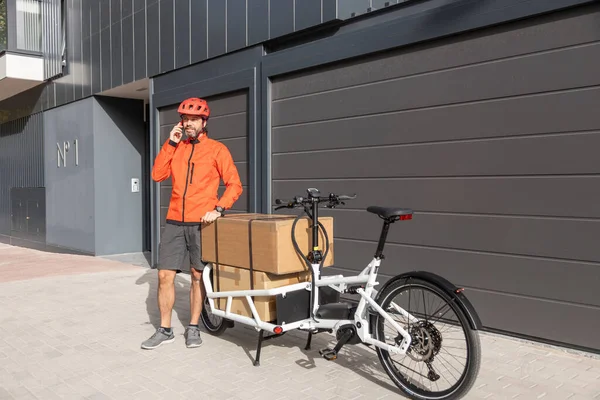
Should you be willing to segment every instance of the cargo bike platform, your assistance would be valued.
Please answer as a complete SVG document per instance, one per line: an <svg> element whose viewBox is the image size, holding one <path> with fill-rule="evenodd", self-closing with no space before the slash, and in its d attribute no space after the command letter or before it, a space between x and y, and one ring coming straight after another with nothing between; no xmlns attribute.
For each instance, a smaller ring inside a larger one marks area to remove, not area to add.
<svg viewBox="0 0 600 400"><path fill-rule="evenodd" d="M297 196L290 200L276 200L277 208L303 208L303 213L293 217L290 241L309 272L309 280L267 289L255 289L252 283L253 267L250 271L251 289L215 291L213 286L220 264L209 262L203 270L203 279L206 295L201 320L208 333L219 336L236 322L254 327L259 332L255 365L260 365L260 353L264 341L279 337L292 330L300 330L308 333L305 350L310 350L312 335L324 332L334 333L337 343L334 347L318 350L322 357L330 361L336 360L343 345L362 345L374 348L387 375L406 396L413 399L457 399L467 394L475 382L480 367L481 351L478 331L482 325L474 308L461 289L438 275L423 271L406 272L388 279L381 289L376 290L378 273L384 259L383 251L391 224L412 219L413 213L411 209L371 206L366 209L383 220L383 226L374 256L361 272L354 276L322 276L322 270L330 249L330 238L319 217L319 207L335 208L357 197L332 194L323 197L317 189L309 188L306 197ZM303 219L308 219L311 250L304 255L297 240L296 226ZM269 321L262 320L256 305L259 298L275 298L276 308ZM232 311L234 301L244 301L248 311L244 313ZM339 301L342 294L359 295L359 302ZM218 244L219 218L215 222L215 240ZM324 235L325 251L321 252L319 236ZM253 240L252 223L249 222L248 240ZM464 349L458 347L464 341Z"/></svg>

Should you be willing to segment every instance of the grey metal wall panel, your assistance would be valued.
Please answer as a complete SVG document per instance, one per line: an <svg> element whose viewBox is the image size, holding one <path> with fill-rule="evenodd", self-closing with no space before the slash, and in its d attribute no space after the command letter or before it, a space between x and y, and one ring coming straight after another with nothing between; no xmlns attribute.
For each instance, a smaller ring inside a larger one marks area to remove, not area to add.
<svg viewBox="0 0 600 400"><path fill-rule="evenodd" d="M114 23L111 27L111 46L110 50L111 58L111 87L116 87L122 85L123 81L122 76L123 72L122 49L122 34L121 21Z"/></svg>
<svg viewBox="0 0 600 400"><path fill-rule="evenodd" d="M145 5L145 0L133 0L134 8L134 13L144 9Z"/></svg>
<svg viewBox="0 0 600 400"><path fill-rule="evenodd" d="M398 3L398 0L371 0L372 6L375 10L381 9L391 5L394 5ZM400 0L403 1L405 0Z"/></svg>
<svg viewBox="0 0 600 400"><path fill-rule="evenodd" d="M196 67L185 68L154 78L155 93L162 97L168 92L175 92L180 93L183 86L189 87L191 84L226 75L233 79L239 71L247 71L259 63L262 55L262 50L260 46L236 52L226 57L221 57L206 63L201 63ZM165 104L161 102L161 106Z"/></svg>
<svg viewBox="0 0 600 400"><path fill-rule="evenodd" d="M96 33L91 36L91 65L90 65L92 73L91 76L91 87L92 93L97 93L101 91L102 66L101 59L101 33Z"/></svg>
<svg viewBox="0 0 600 400"><path fill-rule="evenodd" d="M506 58L514 59L535 52L540 52L594 42L600 40L600 35L595 27L600 25L600 13L588 8L588 12L576 10L546 16L548 23L538 26L530 24L527 20L514 23L509 26L500 26L496 28L497 34L485 38L476 32L464 34L464 39L457 43L453 37L414 46L410 52L405 52L400 59L392 52L385 52L358 63L340 66L334 65L322 68L318 74L307 72L309 79L305 79L302 73L286 80L284 84L274 86L272 95L274 100L320 91L324 91L372 82L372 76L377 75L379 80L412 76L441 70L474 65Z"/></svg>
<svg viewBox="0 0 600 400"><path fill-rule="evenodd" d="M247 20L248 26L248 45L252 45L269 39L269 0L252 0L247 3L248 16Z"/></svg>
<svg viewBox="0 0 600 400"><path fill-rule="evenodd" d="M175 17L175 69L190 64L190 37L191 35L190 22L192 22L190 10L190 0L175 0L175 7L174 11ZM197 21L193 21L194 24Z"/></svg>
<svg viewBox="0 0 600 400"><path fill-rule="evenodd" d="M127 16L122 21L122 76L123 84L129 83L134 80L134 61L135 55L134 46L133 23L133 16Z"/></svg>
<svg viewBox="0 0 600 400"><path fill-rule="evenodd" d="M479 65L474 65L422 75L413 76L403 79L393 79L354 86L334 91L323 92L315 95L274 102L272 111L277 117L273 124L288 124L377 113L389 112L460 103L495 99L512 96L529 95L551 91L570 90L592 86L600 83L600 76L596 73L600 66L600 42L585 46L569 48L522 57L501 60ZM586 59L586 63L564 63L564 59ZM410 93L410 96L398 96L398 93ZM330 104L329 108L323 108L321 104ZM298 113L297 109L302 109L304 113Z"/></svg>
<svg viewBox="0 0 600 400"><path fill-rule="evenodd" d="M51 83L46 86L47 95L48 99L47 105L50 109L51 108L56 106L56 87L55 83Z"/></svg>
<svg viewBox="0 0 600 400"><path fill-rule="evenodd" d="M53 82L52 85L55 91L56 101L57 104L61 104L65 102L66 99L65 94L64 86L65 86L63 82Z"/></svg>
<svg viewBox="0 0 600 400"><path fill-rule="evenodd" d="M101 40L100 44L101 48L101 89L102 91L110 89L112 87L111 82L112 59L111 42L111 34L110 27L101 30Z"/></svg>
<svg viewBox="0 0 600 400"><path fill-rule="evenodd" d="M91 26L91 35L98 34L100 31L100 24L101 12L100 7L101 5L99 1L93 0L87 0L89 3L89 7Z"/></svg>
<svg viewBox="0 0 600 400"><path fill-rule="evenodd" d="M600 115L588 105L600 101L600 88L590 88L585 90L553 92L538 96L521 96L492 101L460 104L452 107L451 112L445 107L434 107L411 112L397 112L360 116L349 119L336 119L315 124L308 133L303 124L281 126L273 129L273 152L278 153L297 151L335 149L347 139L349 133L355 133L351 139L355 147L366 146L374 142L381 146L386 145L420 144L452 140L461 140L489 138L504 138L534 135L541 133L555 133L592 131L600 125ZM529 118L517 118L526 114ZM361 136L360 132L370 132ZM437 129L441 125L445 129Z"/></svg>
<svg viewBox="0 0 600 400"><path fill-rule="evenodd" d="M94 154L93 99L89 98L44 112L45 142L45 160L47 220L47 244L82 251L93 254L95 250L95 219ZM63 148L66 141L70 147L66 153L65 162L58 167L59 160L57 145Z"/></svg>
<svg viewBox="0 0 600 400"><path fill-rule="evenodd" d="M322 0L322 16L323 22L326 22L338 18L338 0Z"/></svg>
<svg viewBox="0 0 600 400"><path fill-rule="evenodd" d="M61 61L62 47L62 29L61 6L61 1L57 0L47 0L42 3L42 25L43 29L42 40L42 52L44 56L44 79L49 79L61 73L62 69Z"/></svg>
<svg viewBox="0 0 600 400"><path fill-rule="evenodd" d="M208 0L208 16L207 27L208 49L208 57L211 58L222 54L226 52L226 34L227 30L226 17L226 2L221 0Z"/></svg>
<svg viewBox="0 0 600 400"><path fill-rule="evenodd" d="M344 210L324 211L335 218L337 272L359 271L372 259L382 220L363 210L370 205L413 207L416 212L413 221L396 224L390 231L381 280L413 268L435 272L466 288L486 327L599 350L598 336L555 325L556 309L568 313L570 325L586 325L600 316L600 301L594 295L600 261L594 238L600 237L598 174L600 166L595 150L600 144L600 120L592 105L600 100L597 71L600 66L600 6L523 21L273 79L272 126L272 198L302 194L307 187L318 187L324 192L356 193L360 196ZM514 309L528 310L515 319ZM587 63L572 63L573 59L585 59Z"/></svg>
<svg viewBox="0 0 600 400"><path fill-rule="evenodd" d="M110 0L111 24L111 25L118 21L120 21L122 17L121 10L122 12L122 6L121 2L122 0ZM122 1L126 3L128 2L128 0L124 0Z"/></svg>
<svg viewBox="0 0 600 400"><path fill-rule="evenodd" d="M241 111L233 114L227 115L227 117L218 117L210 119L210 131L215 130L213 131L219 132L220 137L224 139L227 138L237 137L239 136L238 132L242 132L246 130L248 122L247 119L248 117L245 111Z"/></svg>
<svg viewBox="0 0 600 400"><path fill-rule="evenodd" d="M413 223L403 225L390 231L388 239L391 243L426 246L498 253L599 263L600 255L595 244L600 231L600 221L595 219L581 219L548 217L516 216L498 214L484 215L469 213L462 214L419 211ZM382 222L375 216L362 210L330 211L336 220L337 229L345 238L363 241L370 241L378 238ZM346 191L356 189L352 183L348 183ZM388 187L388 191L401 190L401 187ZM528 279L525 275L519 279ZM413 207L410 203L405 207Z"/></svg>
<svg viewBox="0 0 600 400"><path fill-rule="evenodd" d="M98 6L99 6L100 24L100 31L110 27L111 22L110 20L111 16L111 12L110 7L111 0L97 0Z"/></svg>
<svg viewBox="0 0 600 400"><path fill-rule="evenodd" d="M380 268L383 281L397 273L398 268L419 270L426 269L446 277L460 287L475 288L531 297L540 297L548 300L572 302L594 306L600 306L600 300L596 294L598 267L596 263L591 263L533 257L527 257L504 254L426 246L395 244L391 243L385 246L386 259L391 261ZM335 240L335 263L353 272L360 272L374 253L377 243L340 238ZM523 280L514 278L522 275L535 277L543 273L544 278ZM393 226L392 230L411 230L410 226L401 224ZM568 275L576 275L582 277L576 280L565 279Z"/></svg>
<svg viewBox="0 0 600 400"><path fill-rule="evenodd" d="M296 5L295 14L295 30L297 31L301 30L320 24L322 20L322 0L303 0Z"/></svg>
<svg viewBox="0 0 600 400"><path fill-rule="evenodd" d="M143 117L143 101L108 97L99 97L94 100L93 109L94 151L95 233L95 255L105 255L138 252L143 251L143 217L144 213L143 188L146 184L142 174L145 133ZM132 192L131 182L132 177L140 180L140 192ZM119 230L120 234L115 236L115 229Z"/></svg>
<svg viewBox="0 0 600 400"><path fill-rule="evenodd" d="M345 0L343 1L338 1L338 8L339 18L343 19L347 19L355 16L365 14L368 10L370 6L371 0Z"/></svg>
<svg viewBox="0 0 600 400"><path fill-rule="evenodd" d="M193 0L190 4L190 11L192 24L202 28L194 29L190 29L191 57L191 63L199 62L207 58L208 34L207 32L208 28L208 19L207 0Z"/></svg>
<svg viewBox="0 0 600 400"><path fill-rule="evenodd" d="M70 47L69 52L72 58L69 67L71 75L72 73L74 100L78 100L82 97L83 83L83 72L84 68L83 61L83 53L82 49L83 45L83 38L84 34L82 26L82 6L81 2L75 0L71 0L71 4L72 8L69 10L71 23L67 28L69 29L72 39L72 47Z"/></svg>
<svg viewBox="0 0 600 400"><path fill-rule="evenodd" d="M146 48L147 48L146 41L146 16L144 10L134 13L134 25L133 30L135 55L134 60L134 80L138 80L147 77Z"/></svg>
<svg viewBox="0 0 600 400"><path fill-rule="evenodd" d="M214 119L218 119L227 116L244 112L247 112L248 102L248 98L247 93L244 92L240 93L235 93L224 96L216 96L212 98L210 103L211 115L211 120L210 118L211 125Z"/></svg>
<svg viewBox="0 0 600 400"><path fill-rule="evenodd" d="M600 173L600 165L598 161L596 149L600 146L600 132L592 133L572 133L553 135L542 135L524 138L497 138L486 140L475 140L457 141L429 144L414 144L403 146L381 146L374 143L367 147L347 149L344 144L335 149L324 151L277 154L273 156L273 179L304 179L312 177L324 168L333 176L341 178L374 178L482 176L516 176ZM506 154L510 154L510 163L504 162ZM296 167L307 162L303 168ZM363 163L352 162L361 159Z"/></svg>
<svg viewBox="0 0 600 400"><path fill-rule="evenodd" d="M518 332L534 338L539 337L541 333L546 333L550 338L559 343L572 344L592 349L598 349L598 335L594 333L594 329L582 329L578 330L566 329L566 326L588 326L595 327L600 319L600 314L597 308L541 300L508 294L470 290L469 298L478 305L484 318L488 321L494 321L494 325L499 327L498 331L509 332ZM565 328L557 328L556 315L560 315L560 325L565 324ZM516 312L520 315L530 317L515 318Z"/></svg>
<svg viewBox="0 0 600 400"><path fill-rule="evenodd" d="M149 5L146 10L146 49L147 53L146 58L147 70L146 72L148 76L157 75L160 71L160 32L159 27L161 23L159 14L160 14L159 2ZM136 47L138 42L136 36ZM138 27L136 25L135 30L137 31Z"/></svg>
<svg viewBox="0 0 600 400"><path fill-rule="evenodd" d="M228 52L234 51L245 47L247 43L247 0L227 0L226 25L227 30L226 35L227 40L226 47Z"/></svg>
<svg viewBox="0 0 600 400"><path fill-rule="evenodd" d="M14 187L44 187L45 183L44 164L44 132L41 112L28 117L20 118L0 125L0 235L10 235L11 227L10 190Z"/></svg>
<svg viewBox="0 0 600 400"><path fill-rule="evenodd" d="M64 3L67 9L66 16L65 36L66 42L66 61L67 65L64 72L66 75L63 80L67 83L66 88L66 102L71 102L75 100L75 93L76 89L74 69L75 63L75 52L79 49L80 51L81 37L78 33L79 29L77 25L80 20L80 15L77 9L73 6L74 0L65 0Z"/></svg>
<svg viewBox="0 0 600 400"><path fill-rule="evenodd" d="M402 204L412 204L416 211L425 210L429 212L465 214L526 216L568 218L600 218L600 192L589 190L600 185L600 177L592 175L579 176L521 176L477 177L431 177L371 179L357 179L352 181L352 187L348 188L348 180L322 178L318 183L332 192L343 192L351 189L362 195L351 203L353 209L364 209L370 205L380 203L385 205ZM305 180L278 180L274 183L278 196L283 197L283 193L293 193L295 187L302 185L310 187L312 179ZM387 190L401 187L403 190ZM573 203L572 207L564 207L569 203ZM381 198L381 193L386 193L385 198Z"/></svg>
<svg viewBox="0 0 600 400"><path fill-rule="evenodd" d="M160 20L160 72L170 71L175 68L174 60L175 56L174 51L175 44L174 37L174 17L173 0L160 0L159 4Z"/></svg>
<svg viewBox="0 0 600 400"><path fill-rule="evenodd" d="M82 0L80 4L81 4L82 20L82 37L85 38L91 36L91 2L88 0Z"/></svg>
<svg viewBox="0 0 600 400"><path fill-rule="evenodd" d="M121 18L125 18L131 16L133 13L133 0L121 0Z"/></svg>
<svg viewBox="0 0 600 400"><path fill-rule="evenodd" d="M270 1L270 13L269 20L270 38L274 38L280 36L285 35L294 31L294 0L279 0L275 1Z"/></svg>
<svg viewBox="0 0 600 400"><path fill-rule="evenodd" d="M82 40L82 64L81 69L82 75L82 97L86 97L92 94L92 58L91 35Z"/></svg>

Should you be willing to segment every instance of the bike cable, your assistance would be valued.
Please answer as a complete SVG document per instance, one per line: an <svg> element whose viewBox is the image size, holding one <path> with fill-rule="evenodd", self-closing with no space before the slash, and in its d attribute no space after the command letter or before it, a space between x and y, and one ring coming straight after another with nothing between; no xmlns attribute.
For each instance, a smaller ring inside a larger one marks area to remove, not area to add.
<svg viewBox="0 0 600 400"><path fill-rule="evenodd" d="M311 281L311 289L310 312L311 318L316 322L320 322L315 318L314 311L314 296L316 288L316 279L312 265L308 258L304 255L300 249L296 239L295 232L295 228L299 220L304 217L302 215L298 215L295 219L292 225L292 240L294 247L296 251L302 258L305 262L311 273L312 278ZM322 269L326 258L329 251L329 238L326 230L321 222L318 222L319 227L321 228L325 237L325 251L319 266L319 270Z"/></svg>

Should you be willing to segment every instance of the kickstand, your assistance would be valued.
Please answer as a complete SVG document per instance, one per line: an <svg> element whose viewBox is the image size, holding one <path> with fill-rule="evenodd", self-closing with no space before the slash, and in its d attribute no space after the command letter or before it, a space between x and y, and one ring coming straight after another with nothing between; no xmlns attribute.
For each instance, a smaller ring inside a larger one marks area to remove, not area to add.
<svg viewBox="0 0 600 400"><path fill-rule="evenodd" d="M312 331L309 331L308 336L307 342L305 348L305 350L309 350L311 349L311 345L312 335L313 335Z"/></svg>
<svg viewBox="0 0 600 400"><path fill-rule="evenodd" d="M257 347L257 351L255 360L253 364L255 366L259 366L260 364L260 358L262 346L263 341L273 339L273 338L282 336L287 332L284 332L280 334L274 334L267 336L266 337L264 333L265 331L261 329L259 333L259 335Z"/></svg>
<svg viewBox="0 0 600 400"><path fill-rule="evenodd" d="M264 339L264 331L261 329L259 333L259 334L256 357L254 362L254 366L259 366L260 364L260 357L262 345L262 343Z"/></svg>

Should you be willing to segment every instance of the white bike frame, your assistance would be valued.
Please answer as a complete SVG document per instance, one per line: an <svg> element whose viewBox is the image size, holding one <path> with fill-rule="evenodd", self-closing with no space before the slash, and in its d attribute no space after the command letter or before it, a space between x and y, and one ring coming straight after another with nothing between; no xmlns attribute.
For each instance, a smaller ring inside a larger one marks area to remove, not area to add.
<svg viewBox="0 0 600 400"><path fill-rule="evenodd" d="M203 279L209 304L211 309L211 313L217 316L248 325L266 331L278 334L295 329L313 331L317 329L329 329L336 330L343 325L350 324L356 327L358 335L362 342L381 348L393 354L405 354L411 343L411 337L389 314L378 305L372 297L379 267L382 260L374 258L359 275L347 277L341 275L320 277L320 264L313 264L312 269L314 273L316 288L328 286L341 293L345 291L348 285L365 284L364 289L360 288L355 290L361 297L354 316L354 320L313 319L309 318L289 323L284 323L280 326L261 320L251 296L272 296L281 295L285 297L287 293L303 290L312 291L312 283L308 282L293 284L272 289L213 292L210 276L213 264L207 264L203 271ZM391 346L374 338L369 332L369 325L367 305L373 308L391 324L403 338L399 346ZM230 312L233 297L241 297L246 299L252 313L253 318ZM401 314L412 322L420 321L393 302L392 307ZM227 298L225 311L216 308L213 300L218 298ZM319 309L319 292L317 289L314 294L314 304L313 313Z"/></svg>

